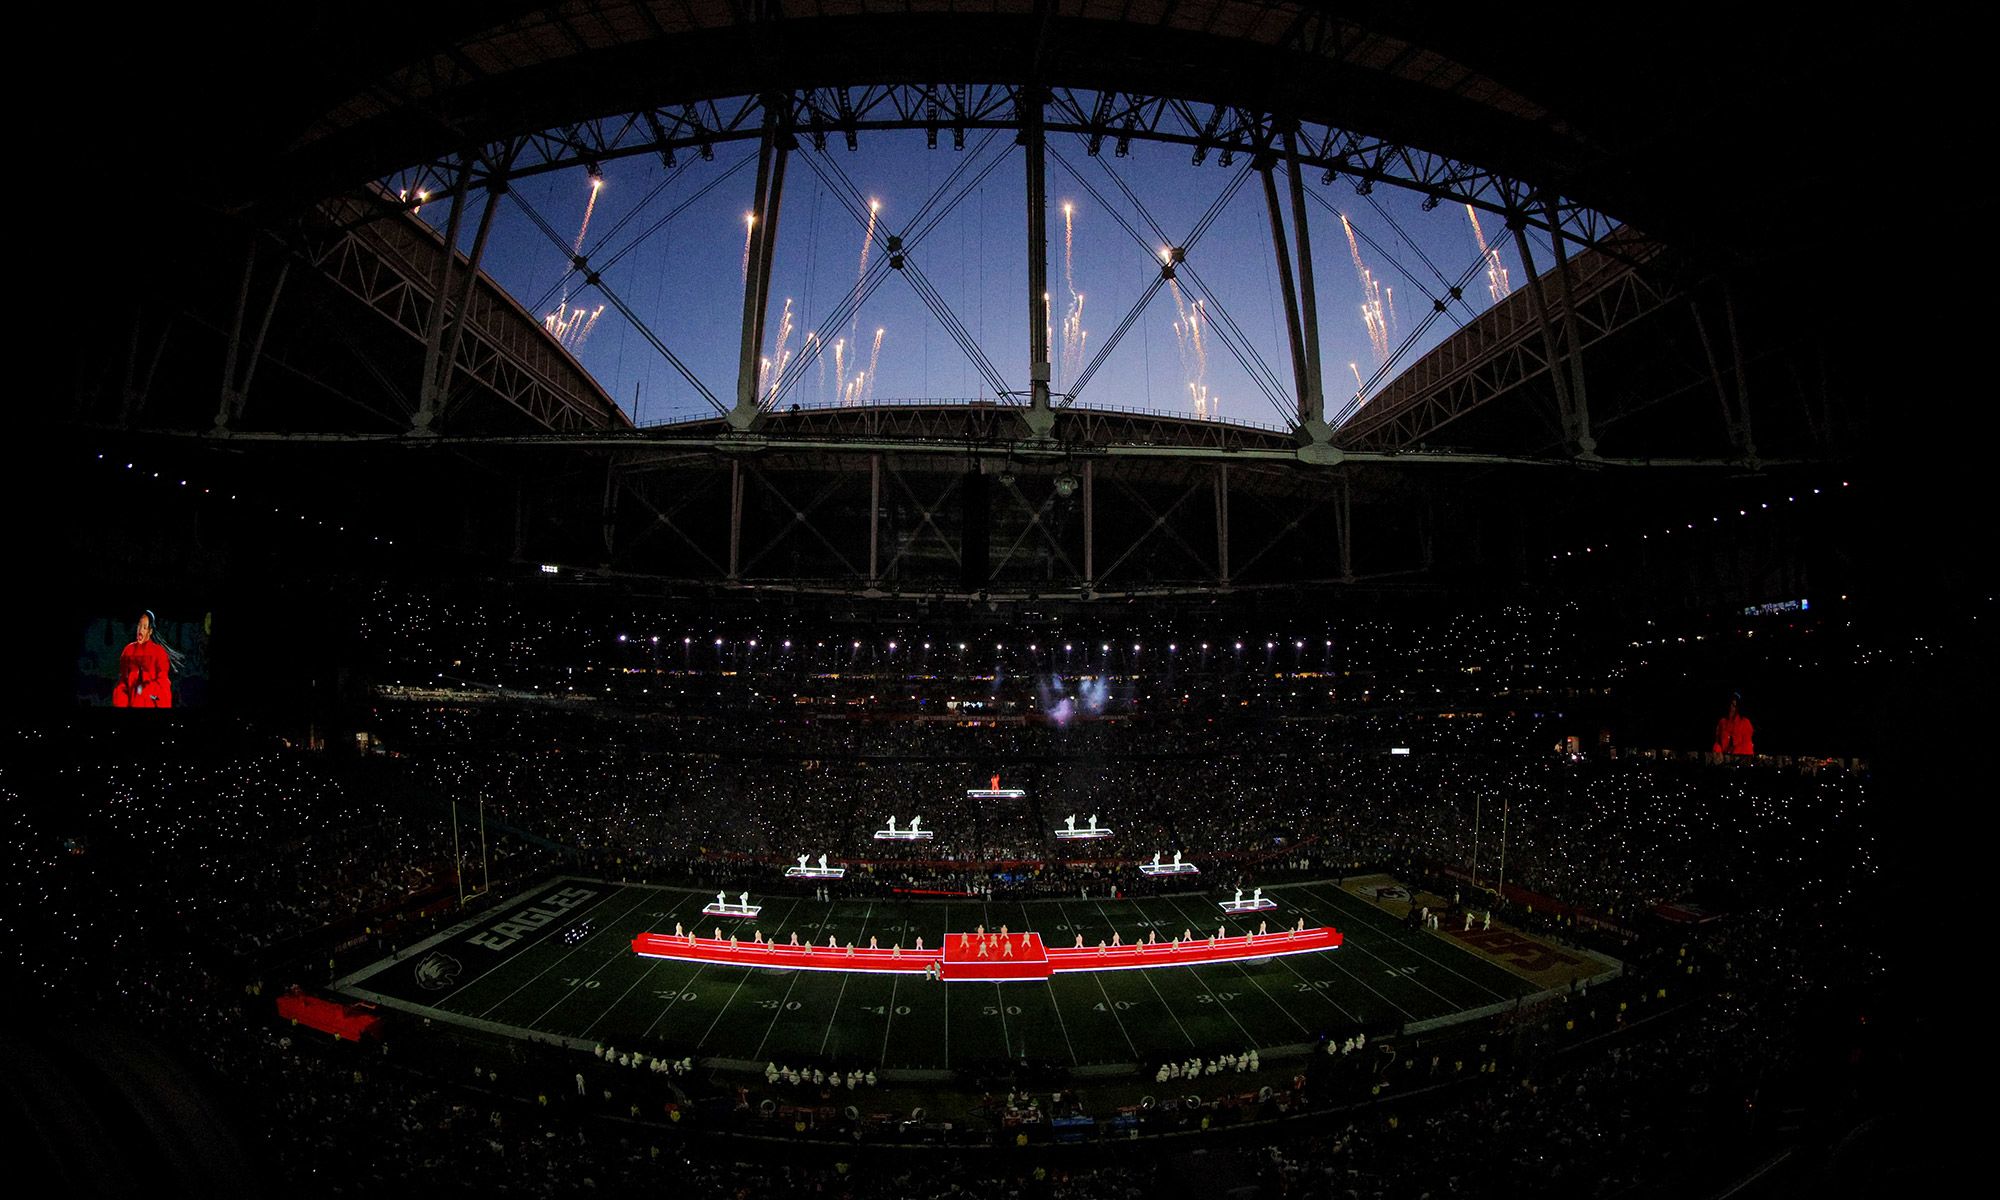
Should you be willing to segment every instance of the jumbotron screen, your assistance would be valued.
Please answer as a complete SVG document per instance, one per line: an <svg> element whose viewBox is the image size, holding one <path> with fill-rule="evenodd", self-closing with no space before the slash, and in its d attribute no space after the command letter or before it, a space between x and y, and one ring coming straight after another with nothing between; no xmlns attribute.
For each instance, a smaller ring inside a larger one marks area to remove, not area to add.
<svg viewBox="0 0 2000 1200"><path fill-rule="evenodd" d="M131 615L93 617L83 628L77 662L77 701L85 706L157 709L200 707L206 702L209 678L209 648L214 614L140 610Z"/></svg>

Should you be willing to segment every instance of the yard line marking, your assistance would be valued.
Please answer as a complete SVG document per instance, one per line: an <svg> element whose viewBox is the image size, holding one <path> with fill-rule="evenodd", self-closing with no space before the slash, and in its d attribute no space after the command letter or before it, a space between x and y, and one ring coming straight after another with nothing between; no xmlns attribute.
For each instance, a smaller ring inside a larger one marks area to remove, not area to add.
<svg viewBox="0 0 2000 1200"><path fill-rule="evenodd" d="M685 996L692 994L688 990L706 971L708 964L702 964L698 969L677 987L675 998L667 1004L648 1026L641 1038L650 1038L658 1025Z"/></svg>
<svg viewBox="0 0 2000 1200"><path fill-rule="evenodd" d="M646 981L663 960L649 960L646 968L632 985L610 1006L601 1012L582 1032L581 1037L588 1037L591 1032L637 988Z"/></svg>
<svg viewBox="0 0 2000 1200"><path fill-rule="evenodd" d="M568 994L560 997L545 1010L530 1022L526 1023L525 1028L536 1029L553 1012L575 998L584 989L580 986L570 990ZM615 962L621 961L621 956L614 953L588 975L584 977L585 981L593 980L605 969ZM587 1036L590 1028L594 1028L598 1020L602 1020L603 1012L578 1037ZM647 970L643 971L639 977L642 981L650 973L651 967L657 965L657 962L648 964ZM623 1000L625 995L629 995L632 987L628 987L625 993L620 995L619 1002ZM672 909L666 916L672 917ZM584 943L579 943L579 950ZM633 987L638 986L636 980ZM585 943L590 939L586 938Z"/></svg>
<svg viewBox="0 0 2000 1200"><path fill-rule="evenodd" d="M519 955L504 958L470 980L466 981L438 1000L435 1006L441 1009L450 1001L491 974L513 964ZM601 907L618 893L614 888L588 907L569 914L569 919L549 928L533 946L523 948L523 953L545 944L548 935ZM529 903L530 899L563 883L602 882L566 876L556 879L547 885L530 890L509 905L495 907L511 907ZM464 922L455 932L468 932L486 922L479 920ZM434 945L441 946L453 940L453 931L439 935ZM493 915L490 911L487 918Z"/></svg>
<svg viewBox="0 0 2000 1200"><path fill-rule="evenodd" d="M1104 1002L1104 1008L1113 1017L1135 1060L1142 1058L1127 1032L1113 1000L1109 995L1102 982L1103 972L1089 972L1092 978L1099 988ZM1071 923L1062 904L1058 901L1057 908L1066 925Z"/></svg>
<svg viewBox="0 0 2000 1200"><path fill-rule="evenodd" d="M1239 961L1231 964L1290 1021L1303 1033L1309 1033L1313 1031L1293 1015L1288 1006L1284 1005L1263 986L1256 976L1250 973L1245 964ZM1185 917L1187 914L1178 901L1171 897L1163 897Z"/></svg>
<svg viewBox="0 0 2000 1200"><path fill-rule="evenodd" d="M888 1007L888 1018L885 1028L881 1058L879 1065L886 1069L886 1061L895 1012L897 992L900 984L900 973L892 975L892 993Z"/></svg>
<svg viewBox="0 0 2000 1200"><path fill-rule="evenodd" d="M539 981L552 970L561 965L614 927L651 898L646 889L634 889L640 892L640 898L601 929L588 936L541 971L478 1014L478 1019L484 1019L501 1005L506 1003L523 990Z"/></svg>
<svg viewBox="0 0 2000 1200"><path fill-rule="evenodd" d="M1010 1060L1013 1056L1006 1020L1006 1002L997 981L993 984L996 994L996 1009L1002 1025L1003 1041L1003 1049Z"/></svg>
<svg viewBox="0 0 2000 1200"><path fill-rule="evenodd" d="M1360 1020L1317 986L1324 980L1316 980L1299 971L1288 956L1273 959L1323 997L1348 1021L1359 1024ZM1337 950L1327 959L1338 971L1371 992L1407 1017L1412 1015L1366 982L1339 961Z"/></svg>
<svg viewBox="0 0 2000 1200"><path fill-rule="evenodd" d="M1137 972L1147 983L1160 1001L1170 1017L1186 1038L1191 1048L1197 1044L1180 1020L1177 1014L1150 978L1150 972L1142 970ZM1104 911L1101 903L1094 902L1104 920L1110 925L1110 918Z"/></svg>
<svg viewBox="0 0 2000 1200"><path fill-rule="evenodd" d="M1496 1000L1509 1000L1513 997L1497 991L1470 977L1456 970L1445 962L1425 953L1421 948L1422 942L1403 942L1398 944L1408 945L1418 956L1473 985ZM1379 930L1385 921L1390 931L1394 929L1394 919L1367 906L1366 902L1349 897L1348 901L1350 905L1359 906L1359 909L1379 919L1375 924ZM1316 896L1320 894L1308 885L1302 889ZM1337 897L1347 897L1346 892L1337 889ZM1461 953L1472 954L1472 952L1455 946ZM1339 904L1332 906L1338 908Z"/></svg>
<svg viewBox="0 0 2000 1200"><path fill-rule="evenodd" d="M797 983L803 976L803 972L794 971L785 993L781 999L765 1032L751 1057L752 1061L761 1056L772 1032L785 1011L784 1007ZM803 896L796 899L776 928L782 929L785 921L789 920L798 907L803 901ZM833 903L829 904L815 928L814 937L824 926L833 909Z"/></svg>
<svg viewBox="0 0 2000 1200"><path fill-rule="evenodd" d="M742 969L738 983L696 1043L697 1050L706 1043L744 985L754 972L748 969Z"/></svg>
<svg viewBox="0 0 2000 1200"><path fill-rule="evenodd" d="M1072 1042L1067 1032L1066 1023L1062 1015L1061 1006L1054 995L1052 979L1043 982L1049 1003L1057 1018L1059 1027L1072 1062L1073 1067L1080 1065Z"/></svg>
<svg viewBox="0 0 2000 1200"><path fill-rule="evenodd" d="M818 1053L824 1055L826 1045L837 1022L840 1005L844 997L844 993L852 972L843 972L833 1011L826 1024ZM857 942L860 935L865 933L868 922L872 917L872 900L865 911L860 931L850 942L850 946Z"/></svg>

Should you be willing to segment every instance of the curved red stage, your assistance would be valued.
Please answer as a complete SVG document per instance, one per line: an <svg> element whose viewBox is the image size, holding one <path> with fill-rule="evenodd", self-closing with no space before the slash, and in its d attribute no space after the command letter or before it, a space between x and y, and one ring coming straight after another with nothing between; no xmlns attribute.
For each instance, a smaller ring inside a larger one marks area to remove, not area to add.
<svg viewBox="0 0 2000 1200"><path fill-rule="evenodd" d="M648 957L766 969L921 974L936 966L946 982L997 982L1049 979L1054 973L1146 969L1249 960L1338 949L1343 936L1331 926L1271 933L1119 946L1048 948L1038 934L949 934L944 946L912 949L793 945L644 932L633 939L633 952Z"/></svg>

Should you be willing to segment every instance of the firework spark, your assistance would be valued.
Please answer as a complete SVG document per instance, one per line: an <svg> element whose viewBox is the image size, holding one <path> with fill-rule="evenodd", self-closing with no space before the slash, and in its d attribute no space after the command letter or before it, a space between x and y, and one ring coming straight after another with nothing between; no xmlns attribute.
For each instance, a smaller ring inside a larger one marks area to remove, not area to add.
<svg viewBox="0 0 2000 1200"><path fill-rule="evenodd" d="M886 329L879 327L875 333L870 353L868 367L860 376L868 381L867 391L863 394L862 402L872 401L879 358Z"/></svg>
<svg viewBox="0 0 2000 1200"><path fill-rule="evenodd" d="M1211 393L1207 380L1208 364L1205 328L1205 304L1199 298L1190 305L1174 280L1170 278L1168 284L1178 317L1173 326L1182 373L1189 390L1195 416L1201 420L1216 416L1218 398Z"/></svg>
<svg viewBox="0 0 2000 1200"><path fill-rule="evenodd" d="M1482 258L1485 262L1491 298L1495 303L1512 293L1508 270L1501 261L1497 247L1489 246L1479 222L1476 209L1468 203L1466 208Z"/></svg>
<svg viewBox="0 0 2000 1200"><path fill-rule="evenodd" d="M1063 205L1064 225L1064 276L1069 302L1058 330L1058 363L1061 380L1073 380L1083 367L1087 335L1083 324L1084 296L1076 288L1073 263L1074 233L1074 203L1065 201Z"/></svg>
<svg viewBox="0 0 2000 1200"><path fill-rule="evenodd" d="M772 359L765 361L774 363L774 368L769 373L768 382L760 387L766 398L767 403L775 399L776 389L782 380L791 356L789 343L793 330L792 298L787 296L781 315Z"/></svg>
<svg viewBox="0 0 2000 1200"><path fill-rule="evenodd" d="M1357 237L1347 217L1342 213L1341 220L1363 295L1361 313L1373 352L1378 363L1387 362L1395 319L1389 304L1393 297L1385 298L1383 288L1363 259L1359 249Z"/></svg>

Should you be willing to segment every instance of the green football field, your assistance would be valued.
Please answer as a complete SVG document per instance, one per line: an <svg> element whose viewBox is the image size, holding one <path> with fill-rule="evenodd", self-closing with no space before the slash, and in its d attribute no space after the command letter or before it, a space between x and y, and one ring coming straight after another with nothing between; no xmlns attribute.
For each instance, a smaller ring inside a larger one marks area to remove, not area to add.
<svg viewBox="0 0 2000 1200"><path fill-rule="evenodd" d="M1232 964L1057 975L1048 981L946 984L905 977L710 966L638 957L629 943L641 931L671 931L677 921L709 930L728 921L700 915L715 893L564 877L340 981L340 989L356 997L489 1030L756 1065L828 1062L893 1071L949 1071L1022 1056L1077 1069L1306 1045L1320 1038L1431 1022L1510 1002L1534 989L1527 981L1434 933L1412 931L1330 881L1267 888L1280 908L1245 921L1222 917L1213 895L1195 894L1109 901L1075 899L1016 902L768 899L758 920L736 922L738 934L807 940L938 946L945 934L977 927L1037 931L1049 945L1094 944L1116 930L1128 942L1156 929L1162 942L1186 930L1243 932L1264 918L1275 931L1304 918L1308 926L1331 924L1346 936L1340 950Z"/></svg>

